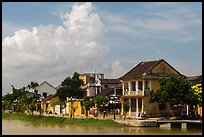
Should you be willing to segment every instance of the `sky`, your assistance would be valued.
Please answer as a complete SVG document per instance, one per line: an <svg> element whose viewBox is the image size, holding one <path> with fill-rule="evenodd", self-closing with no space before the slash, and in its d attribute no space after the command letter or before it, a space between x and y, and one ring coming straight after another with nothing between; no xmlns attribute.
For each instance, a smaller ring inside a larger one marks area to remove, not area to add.
<svg viewBox="0 0 204 137"><path fill-rule="evenodd" d="M28 85L32 81L40 83L46 81L56 87L67 77L72 76L74 72L85 73L90 72L103 73L106 78L118 78L122 76L135 66L141 62L154 60L163 59L182 74L187 76L202 75L202 2L92 2L31 2L2 2L2 94L12 93L11 85L17 88L21 88Z"/></svg>

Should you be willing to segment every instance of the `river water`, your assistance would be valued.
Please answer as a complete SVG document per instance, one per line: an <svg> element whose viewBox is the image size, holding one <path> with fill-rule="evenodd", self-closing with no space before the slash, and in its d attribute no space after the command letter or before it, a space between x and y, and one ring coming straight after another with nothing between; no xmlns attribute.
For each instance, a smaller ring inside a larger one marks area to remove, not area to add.
<svg viewBox="0 0 204 137"><path fill-rule="evenodd" d="M50 124L38 122L28 122L17 120L2 120L2 134L5 135L202 135L202 129L182 129L176 128L172 129L163 127L162 128L156 127L103 127L83 126L64 125Z"/></svg>

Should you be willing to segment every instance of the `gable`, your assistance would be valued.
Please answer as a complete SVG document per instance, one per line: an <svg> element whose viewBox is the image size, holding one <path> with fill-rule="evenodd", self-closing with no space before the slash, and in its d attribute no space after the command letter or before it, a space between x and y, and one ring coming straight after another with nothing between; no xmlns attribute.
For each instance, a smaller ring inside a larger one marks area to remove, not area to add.
<svg viewBox="0 0 204 137"><path fill-rule="evenodd" d="M167 63L163 60L161 62L157 64L154 68L153 67L151 71L152 73L163 74L167 74L180 75L180 73Z"/></svg>
<svg viewBox="0 0 204 137"><path fill-rule="evenodd" d="M56 92L57 91L56 88L53 87L53 86L46 82L43 82L43 83L36 87L35 89L38 90L38 93L41 94L44 92L47 92L47 95L51 95L50 94L54 95Z"/></svg>

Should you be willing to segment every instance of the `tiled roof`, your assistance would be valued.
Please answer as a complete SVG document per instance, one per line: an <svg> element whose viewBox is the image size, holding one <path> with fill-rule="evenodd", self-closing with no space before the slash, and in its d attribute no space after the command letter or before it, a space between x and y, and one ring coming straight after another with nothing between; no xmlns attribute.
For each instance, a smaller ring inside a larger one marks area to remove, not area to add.
<svg viewBox="0 0 204 137"><path fill-rule="evenodd" d="M103 97L114 93L114 89L112 88L108 88L104 90L96 95L96 96L100 96Z"/></svg>
<svg viewBox="0 0 204 137"><path fill-rule="evenodd" d="M137 78L157 78L162 76L164 76L160 74L152 74L151 71L152 69L162 61L163 61L167 64L173 69L181 76L184 76L181 74L175 69L164 60L162 59L158 59L160 60L147 61L141 62L128 72L126 74L119 78L119 79L126 80ZM165 74L164 75L165 76L170 76L172 75Z"/></svg>
<svg viewBox="0 0 204 137"><path fill-rule="evenodd" d="M120 84L122 82L118 79L99 79L101 80L101 84Z"/></svg>
<svg viewBox="0 0 204 137"><path fill-rule="evenodd" d="M55 95L50 94L50 95L46 97L43 101L43 102L48 101L57 96Z"/></svg>
<svg viewBox="0 0 204 137"><path fill-rule="evenodd" d="M131 79L135 78L142 77L143 74L149 70L154 66L156 66L156 64L157 64L162 60L153 60L155 61L151 61L141 62L128 72L123 76L119 79Z"/></svg>
<svg viewBox="0 0 204 137"><path fill-rule="evenodd" d="M202 84L202 75L197 75L199 76L189 76L185 79L191 82L193 84Z"/></svg>

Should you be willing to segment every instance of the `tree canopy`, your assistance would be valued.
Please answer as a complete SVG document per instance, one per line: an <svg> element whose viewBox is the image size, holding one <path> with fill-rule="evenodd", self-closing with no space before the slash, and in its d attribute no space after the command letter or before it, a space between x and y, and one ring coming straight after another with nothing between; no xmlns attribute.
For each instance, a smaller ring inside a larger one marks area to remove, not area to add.
<svg viewBox="0 0 204 137"><path fill-rule="evenodd" d="M195 85L194 85L191 87L193 91L195 96L196 96L197 99L198 97L198 104L202 106L202 84L197 84Z"/></svg>
<svg viewBox="0 0 204 137"><path fill-rule="evenodd" d="M166 77L168 78L164 78L160 79L160 87L158 91L156 92L151 91L150 94L149 98L151 103L156 102L162 103L167 102L173 103L176 104L188 104L197 105L198 103L198 99L195 95L191 87L191 86L190 82L186 80L181 77Z"/></svg>
<svg viewBox="0 0 204 137"><path fill-rule="evenodd" d="M65 100L66 102L66 97L70 97L81 98L83 97L83 93L81 87L81 86L83 82L80 78L80 74L76 72L75 71L72 77L68 77L64 79L61 83L61 87L58 89L57 90L56 95L59 96L60 100L64 102Z"/></svg>
<svg viewBox="0 0 204 137"><path fill-rule="evenodd" d="M40 94L37 94L37 92L33 92L29 93L29 91L24 87L18 89L11 85L12 89L12 93L9 94L9 93L3 96L2 97L2 102L3 100L2 106L3 110L8 109L10 109L15 106L14 111L16 111L23 112L26 108L26 107L23 106L27 106L27 110L28 108L29 110L29 106L33 106L33 108L35 107L40 97ZM34 89L37 85L38 87L38 83L30 81L32 82L25 87L28 87L30 90L31 88ZM35 110L33 109L31 108L31 110Z"/></svg>

